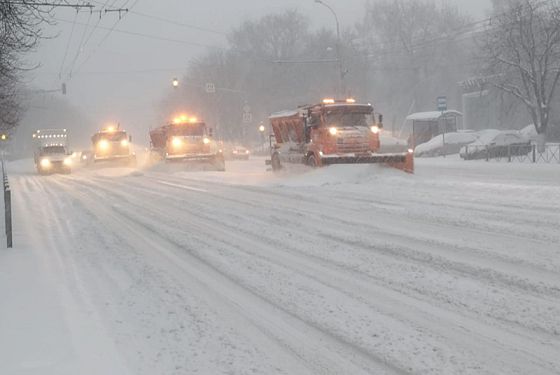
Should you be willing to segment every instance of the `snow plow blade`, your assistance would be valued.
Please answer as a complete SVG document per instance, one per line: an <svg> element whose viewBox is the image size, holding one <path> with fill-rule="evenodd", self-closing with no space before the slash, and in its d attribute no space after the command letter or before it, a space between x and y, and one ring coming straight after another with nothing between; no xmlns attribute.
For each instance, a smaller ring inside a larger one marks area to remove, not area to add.
<svg viewBox="0 0 560 375"><path fill-rule="evenodd" d="M211 162L215 161L215 155L194 155L192 156L168 157L164 159L168 163L193 163L200 162L202 163L207 162Z"/></svg>
<svg viewBox="0 0 560 375"><path fill-rule="evenodd" d="M386 164L390 166L404 171L408 173L414 173L414 155L410 152L405 153L395 154L376 154L361 156L348 156L330 157L322 158L321 161L322 165L349 164Z"/></svg>

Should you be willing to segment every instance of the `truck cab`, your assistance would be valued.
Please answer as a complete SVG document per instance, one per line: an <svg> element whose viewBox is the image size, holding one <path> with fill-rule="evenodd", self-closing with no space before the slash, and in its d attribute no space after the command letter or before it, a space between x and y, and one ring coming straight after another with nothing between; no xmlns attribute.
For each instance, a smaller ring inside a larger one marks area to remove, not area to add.
<svg viewBox="0 0 560 375"><path fill-rule="evenodd" d="M67 148L68 140L67 129L44 129L42 130L37 130L33 135L35 143L34 159L37 172L42 175L57 173L71 174L72 166L72 158Z"/></svg>
<svg viewBox="0 0 560 375"><path fill-rule="evenodd" d="M212 129L208 127L206 123L194 117L182 116L175 119L170 123L153 130L150 133L152 152L167 162L181 162L186 163L205 162L213 165L216 169L221 171L225 170L225 164L223 150L214 138Z"/></svg>
<svg viewBox="0 0 560 375"><path fill-rule="evenodd" d="M94 134L91 139L93 150L93 155L91 158L94 163L108 162L111 163L122 163L126 165L134 166L136 162L136 157L132 150L131 138L125 130L112 127L109 127Z"/></svg>

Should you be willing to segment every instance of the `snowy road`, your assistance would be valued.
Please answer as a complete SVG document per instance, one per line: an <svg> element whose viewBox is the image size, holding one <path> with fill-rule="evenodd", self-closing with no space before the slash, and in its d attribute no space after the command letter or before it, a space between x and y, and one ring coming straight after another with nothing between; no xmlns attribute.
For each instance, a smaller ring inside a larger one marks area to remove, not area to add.
<svg viewBox="0 0 560 375"><path fill-rule="evenodd" d="M0 374L396 374L559 374L560 370L560 166L552 165L497 164L481 162L467 163L452 159L419 161L416 176L373 166L338 166L277 176L264 172L263 160L230 163L226 173L208 172L133 171L121 169L81 170L70 176L37 177L27 163L11 165L17 249L0 251Z"/></svg>

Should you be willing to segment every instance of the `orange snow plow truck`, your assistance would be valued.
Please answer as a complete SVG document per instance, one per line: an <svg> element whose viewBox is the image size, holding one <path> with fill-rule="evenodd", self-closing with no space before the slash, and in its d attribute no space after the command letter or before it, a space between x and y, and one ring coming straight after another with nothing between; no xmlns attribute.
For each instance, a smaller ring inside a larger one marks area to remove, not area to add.
<svg viewBox="0 0 560 375"><path fill-rule="evenodd" d="M271 165L274 171L281 170L283 163L297 163L317 167L335 164L366 164L383 163L410 173L414 173L414 157L412 149L402 153L381 154L379 134L382 128L382 115L376 122L373 105L369 104L357 104L354 99L339 101L332 99L325 99L321 104L300 107L298 110L281 112L270 115L270 121L273 133L271 137L271 159L267 161L267 165ZM273 145L272 139L276 140Z"/></svg>
<svg viewBox="0 0 560 375"><path fill-rule="evenodd" d="M175 119L170 123L150 131L152 154L160 160L164 160L168 163L186 163L184 164L197 163L210 164L216 171L225 171L225 162L223 150L213 136L213 129L207 126L205 122L201 121L194 117L190 118L183 114L182 116Z"/></svg>

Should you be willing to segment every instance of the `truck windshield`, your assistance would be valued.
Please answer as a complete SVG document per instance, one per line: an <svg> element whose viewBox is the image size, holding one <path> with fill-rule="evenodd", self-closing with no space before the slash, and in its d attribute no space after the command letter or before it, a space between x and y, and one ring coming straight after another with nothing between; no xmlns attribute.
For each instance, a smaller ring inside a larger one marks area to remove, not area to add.
<svg viewBox="0 0 560 375"><path fill-rule="evenodd" d="M42 154L44 155L61 154L65 154L66 152L65 148L62 146L51 146L47 147L44 147L41 151Z"/></svg>
<svg viewBox="0 0 560 375"><path fill-rule="evenodd" d="M178 136L203 136L205 133L205 129L206 127L204 123L199 123L195 124L186 124L178 126L176 126L173 130L173 135Z"/></svg>
<svg viewBox="0 0 560 375"><path fill-rule="evenodd" d="M345 127L362 126L367 127L371 126L375 122L371 113L367 113L345 112L340 111L338 112L331 112L326 115L326 125L329 126Z"/></svg>
<svg viewBox="0 0 560 375"><path fill-rule="evenodd" d="M119 142L127 139L127 135L126 132L119 132L111 133L108 132L104 133L100 133L97 138L100 139L104 139L110 142Z"/></svg>

